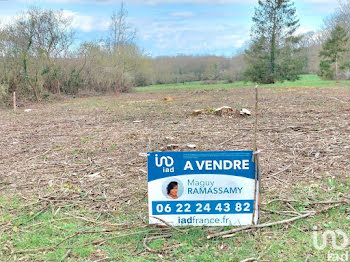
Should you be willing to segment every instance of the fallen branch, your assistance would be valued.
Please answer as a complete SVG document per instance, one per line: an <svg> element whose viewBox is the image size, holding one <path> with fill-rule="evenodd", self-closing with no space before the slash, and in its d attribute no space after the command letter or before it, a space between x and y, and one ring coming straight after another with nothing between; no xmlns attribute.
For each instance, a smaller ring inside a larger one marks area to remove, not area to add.
<svg viewBox="0 0 350 262"><path fill-rule="evenodd" d="M302 202L307 204L308 205L326 204L334 204L345 203L349 202L347 200L343 200L327 201L320 201L312 202L300 200L290 199L274 199L265 204L270 204L277 201L289 203L290 202Z"/></svg>
<svg viewBox="0 0 350 262"><path fill-rule="evenodd" d="M323 204L335 204L346 203L349 201L343 200L337 200L335 201L324 201L312 202L308 203L308 205L312 205Z"/></svg>
<svg viewBox="0 0 350 262"><path fill-rule="evenodd" d="M276 214L287 216L292 216L294 217L296 213L297 212L291 211L277 211L266 209L261 208L260 210L263 212L275 213Z"/></svg>
<svg viewBox="0 0 350 262"><path fill-rule="evenodd" d="M311 216L317 214L314 212L310 212L303 215L295 217L288 219L275 222L266 223L254 226L248 226L224 232L220 232L222 233L218 236L222 236L224 238L228 238L233 236L242 231L249 229L255 229L259 228L270 227L276 225L284 224L293 222L297 220ZM207 239L210 239L217 236L212 235L210 236L208 236Z"/></svg>
<svg viewBox="0 0 350 262"><path fill-rule="evenodd" d="M339 204L332 206L328 207L318 211L314 211L298 216L288 219L279 221L261 224L255 225L250 225L226 231L221 232L214 234L206 236L208 240L217 237L228 238L233 236L241 232L246 230L255 229L274 226L274 225L278 225L290 223L295 221L325 212L336 207L341 206L340 202Z"/></svg>

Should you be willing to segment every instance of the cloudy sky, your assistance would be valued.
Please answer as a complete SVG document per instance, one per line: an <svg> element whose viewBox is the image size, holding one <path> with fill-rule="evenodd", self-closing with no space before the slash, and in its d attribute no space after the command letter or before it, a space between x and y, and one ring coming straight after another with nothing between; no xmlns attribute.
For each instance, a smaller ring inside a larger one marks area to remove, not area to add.
<svg viewBox="0 0 350 262"><path fill-rule="evenodd" d="M137 29L137 42L149 55L154 56L185 54L192 54L196 55L211 54L231 56L237 53L248 39L251 25L251 18L254 12L254 8L257 4L258 0L125 0L129 21ZM119 8L120 0L38 0L34 1L22 0L0 0L0 20L2 24L10 23L16 15L30 6L35 6L57 10L61 10L72 19L72 25L77 32L75 44L88 40L96 40L107 35L109 18L113 10ZM322 25L322 21L336 9L338 0L297 0L295 1L301 25L300 31L305 32L319 29Z"/></svg>

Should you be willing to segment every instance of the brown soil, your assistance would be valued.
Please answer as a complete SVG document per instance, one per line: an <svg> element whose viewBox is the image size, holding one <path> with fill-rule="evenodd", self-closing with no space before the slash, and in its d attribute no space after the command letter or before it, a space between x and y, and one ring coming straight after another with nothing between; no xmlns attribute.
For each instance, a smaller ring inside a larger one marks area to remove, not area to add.
<svg viewBox="0 0 350 262"><path fill-rule="evenodd" d="M252 150L254 118L254 89L243 88L238 89L197 90L138 92L121 95L118 99L113 96L72 99L57 103L34 105L31 112L24 112L24 107L15 112L2 110L0 116L0 196L8 195L16 196L30 203L37 200L43 203L59 206L75 205L118 218L121 212L127 212L145 223L147 214L147 173L146 158L138 154L150 151L156 151L170 144L185 145L189 143L197 146L196 150ZM340 180L349 175L350 151L350 88L265 88L260 90L258 148L263 151L260 156L261 177L264 191L275 197L288 196L293 198L293 186L303 182L310 183L332 175ZM252 113L253 117L241 117L236 114L221 117L210 113L201 114L196 116L191 113L196 109L203 109L207 112L222 106L230 106L234 108L248 108Z"/></svg>

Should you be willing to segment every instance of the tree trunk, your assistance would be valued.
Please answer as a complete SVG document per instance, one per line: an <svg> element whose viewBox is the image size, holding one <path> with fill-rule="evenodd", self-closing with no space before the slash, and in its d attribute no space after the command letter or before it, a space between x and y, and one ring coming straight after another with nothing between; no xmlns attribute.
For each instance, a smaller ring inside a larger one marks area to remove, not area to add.
<svg viewBox="0 0 350 262"><path fill-rule="evenodd" d="M35 85L32 85L32 89L33 89L37 104L38 102L39 104L40 100L37 88L36 89Z"/></svg>
<svg viewBox="0 0 350 262"><path fill-rule="evenodd" d="M335 79L337 84L339 82L338 77L338 59L336 56L335 67L336 71L335 69L336 73L335 71Z"/></svg>
<svg viewBox="0 0 350 262"><path fill-rule="evenodd" d="M32 89L37 103L41 102L40 101L39 93L36 87L36 83L33 84L30 80L31 79L27 79L27 82Z"/></svg>
<svg viewBox="0 0 350 262"><path fill-rule="evenodd" d="M17 107L16 104L16 92L13 92L13 108L15 112Z"/></svg>
<svg viewBox="0 0 350 262"><path fill-rule="evenodd" d="M275 83L275 61L276 43L276 19L274 16L273 23L273 29L272 33L271 42L270 49L271 47L270 54L270 64L271 70L270 83Z"/></svg>
<svg viewBox="0 0 350 262"><path fill-rule="evenodd" d="M275 38L273 35L271 44L270 59L271 75L270 81L272 82L270 83L274 83L275 66L275 46L274 41L275 43Z"/></svg>

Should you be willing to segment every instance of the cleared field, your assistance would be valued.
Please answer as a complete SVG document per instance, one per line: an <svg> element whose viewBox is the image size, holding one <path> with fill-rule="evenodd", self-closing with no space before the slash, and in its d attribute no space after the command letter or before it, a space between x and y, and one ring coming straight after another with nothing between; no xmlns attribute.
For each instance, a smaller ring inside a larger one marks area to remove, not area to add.
<svg viewBox="0 0 350 262"><path fill-rule="evenodd" d="M316 225L320 236L323 231L341 229L350 236L349 176L350 159L350 89L341 87L325 88L308 87L284 86L260 88L260 104L258 145L262 152L260 160L262 188L262 198L261 223L291 218L307 211L329 210L292 223L239 233L229 239L215 238L206 241L207 235L224 229L218 228L160 228L147 225L147 186L146 159L138 153L159 150L169 144L197 144L196 150L248 150L252 148L254 117L242 118L236 115L219 117L211 113L216 108L225 105L253 110L255 91L251 88L228 88L171 90L165 88L148 88L148 92L136 92L115 97L99 97L72 99L60 103L33 105L30 112L2 110L0 116L0 261L47 261L239 261L253 257L261 261L325 261L329 251L341 254L345 251L334 251L330 245L323 250L314 249L312 236ZM207 113L196 116L191 114L193 109L206 109ZM171 97L174 101L165 101L164 97Z"/></svg>

